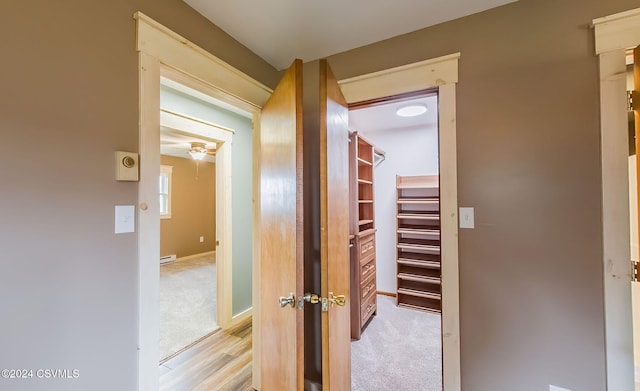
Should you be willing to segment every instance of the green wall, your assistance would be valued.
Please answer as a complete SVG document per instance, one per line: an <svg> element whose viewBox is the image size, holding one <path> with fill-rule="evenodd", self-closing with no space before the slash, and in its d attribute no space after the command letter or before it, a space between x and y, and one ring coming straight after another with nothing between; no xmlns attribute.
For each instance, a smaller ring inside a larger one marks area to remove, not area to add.
<svg viewBox="0 0 640 391"><path fill-rule="evenodd" d="M189 96L168 87L161 86L161 108L184 114L194 118L201 119L234 130L232 146L232 292L233 296L232 313L236 315L251 307L252 295L252 233L253 227L252 180L253 176L252 167L252 123L251 119L201 100Z"/></svg>

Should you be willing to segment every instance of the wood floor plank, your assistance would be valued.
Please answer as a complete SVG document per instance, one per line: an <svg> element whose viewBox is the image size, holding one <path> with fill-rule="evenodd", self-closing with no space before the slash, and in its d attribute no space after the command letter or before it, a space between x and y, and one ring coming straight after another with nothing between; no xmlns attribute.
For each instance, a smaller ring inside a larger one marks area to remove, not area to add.
<svg viewBox="0 0 640 391"><path fill-rule="evenodd" d="M160 391L251 391L252 368L251 366L252 358L251 319L228 330L221 330L214 333L184 352L170 359L161 366Z"/></svg>

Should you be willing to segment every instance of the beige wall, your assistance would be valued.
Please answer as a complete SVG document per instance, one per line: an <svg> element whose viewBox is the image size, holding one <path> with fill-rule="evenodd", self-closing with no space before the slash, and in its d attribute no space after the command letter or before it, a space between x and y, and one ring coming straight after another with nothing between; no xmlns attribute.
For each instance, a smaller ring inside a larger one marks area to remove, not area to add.
<svg viewBox="0 0 640 391"><path fill-rule="evenodd" d="M161 256L176 254L178 258L215 250L215 163L200 162L197 168L194 160L161 155L161 164L173 167L172 178L172 208L171 219L161 219ZM204 237L204 243L199 242L200 236Z"/></svg>
<svg viewBox="0 0 640 391"><path fill-rule="evenodd" d="M460 231L461 340L463 389L468 391L547 390L550 383L577 391L605 390L599 135L598 77L592 30L588 27L593 18L640 6L636 0L522 0L516 3L328 58L338 79L461 51L458 92L458 178L460 205L476 207L476 229ZM113 151L138 149L138 76L133 13L138 9L264 83L273 87L279 73L179 0L128 0L94 1L68 0L60 2L7 1L0 12L2 70L0 77L0 189L0 249L0 297L4 297L0 330L0 368L79 368L81 377L64 383L65 390L134 390L136 382L138 287L136 234L114 235L113 205L137 203L137 184L114 181ZM13 391L50 389L51 385L36 379L12 382Z"/></svg>

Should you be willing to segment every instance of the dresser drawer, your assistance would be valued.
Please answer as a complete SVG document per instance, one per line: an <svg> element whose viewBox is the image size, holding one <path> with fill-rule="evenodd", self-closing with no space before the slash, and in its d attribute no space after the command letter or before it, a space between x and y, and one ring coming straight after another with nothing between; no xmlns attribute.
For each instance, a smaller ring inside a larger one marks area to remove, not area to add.
<svg viewBox="0 0 640 391"><path fill-rule="evenodd" d="M363 265L361 266L361 270L360 281L365 281L371 278L371 276L375 276L376 272L376 267L375 258L373 258Z"/></svg>
<svg viewBox="0 0 640 391"><path fill-rule="evenodd" d="M371 279L361 284L361 300L364 301L371 295L374 295L376 292L376 286L375 279Z"/></svg>
<svg viewBox="0 0 640 391"><path fill-rule="evenodd" d="M368 297L367 299L362 302L361 307L361 327L365 324L371 316L376 310L376 295L374 294Z"/></svg>
<svg viewBox="0 0 640 391"><path fill-rule="evenodd" d="M367 260L375 256L375 236L374 232L360 237L358 242L359 244L358 250L359 252L359 259L362 261Z"/></svg>

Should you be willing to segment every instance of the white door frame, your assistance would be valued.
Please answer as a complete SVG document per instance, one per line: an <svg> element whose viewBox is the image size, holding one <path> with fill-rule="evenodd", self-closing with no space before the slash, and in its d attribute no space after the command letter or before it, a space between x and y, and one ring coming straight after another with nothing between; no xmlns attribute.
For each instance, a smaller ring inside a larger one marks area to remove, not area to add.
<svg viewBox="0 0 640 391"><path fill-rule="evenodd" d="M601 132L602 194L603 264L605 331L605 350L607 389L612 391L625 390L634 391L634 373L631 293L629 205L628 160L628 129L626 93L626 68L625 55L626 49L638 46L640 42L640 8L593 20L596 54L599 60Z"/></svg>
<svg viewBox="0 0 640 391"><path fill-rule="evenodd" d="M138 216L139 226L139 327L138 390L145 391L158 389L158 318L159 230L157 184L159 165L159 138L148 138L159 129L159 94L162 69L174 69L205 83L214 93L213 97L249 112L253 113L253 193L254 197L253 272L253 368L259 368L258 354L259 344L259 286L260 282L259 263L259 205L255 201L260 192L259 182L260 162L260 141L259 117L261 108L272 93L270 89L138 11L134 16L137 22L136 48L139 53L140 147L141 171L138 197L140 206ZM348 103L435 87L439 88L440 176L441 174L442 251L448 261L442 264L443 286L443 391L460 391L459 287L458 283L457 194L455 85L458 79L457 54L434 59L344 80L339 82ZM254 373L253 386L259 390L260 380Z"/></svg>
<svg viewBox="0 0 640 391"><path fill-rule="evenodd" d="M158 390L159 336L158 330L159 318L159 206L157 191L157 179L159 172L160 83L162 75L197 90L205 84L206 90L201 92L253 114L254 127L253 142L256 150L256 139L259 135L255 128L261 107L270 95L272 90L232 67L141 13L137 12L134 16L137 22L136 48L139 53L139 109L140 113L139 134L140 170L138 224L139 303L138 346L138 391ZM221 275L220 268L230 268L230 241L225 238L224 255L217 254L217 266ZM230 300L220 300L219 305L225 306L218 321L222 327L232 319ZM230 154L221 150L216 158L230 162ZM230 175L217 178L217 185L221 179L230 183ZM256 179L255 169L260 166L254 163L254 190ZM189 85L190 78L197 79L198 83ZM231 284L226 284L225 290L231 290ZM254 308L259 298L254 295ZM254 208L254 219L257 212L257 204ZM254 249L258 238L254 235ZM187 78L181 78L180 74L187 74Z"/></svg>

